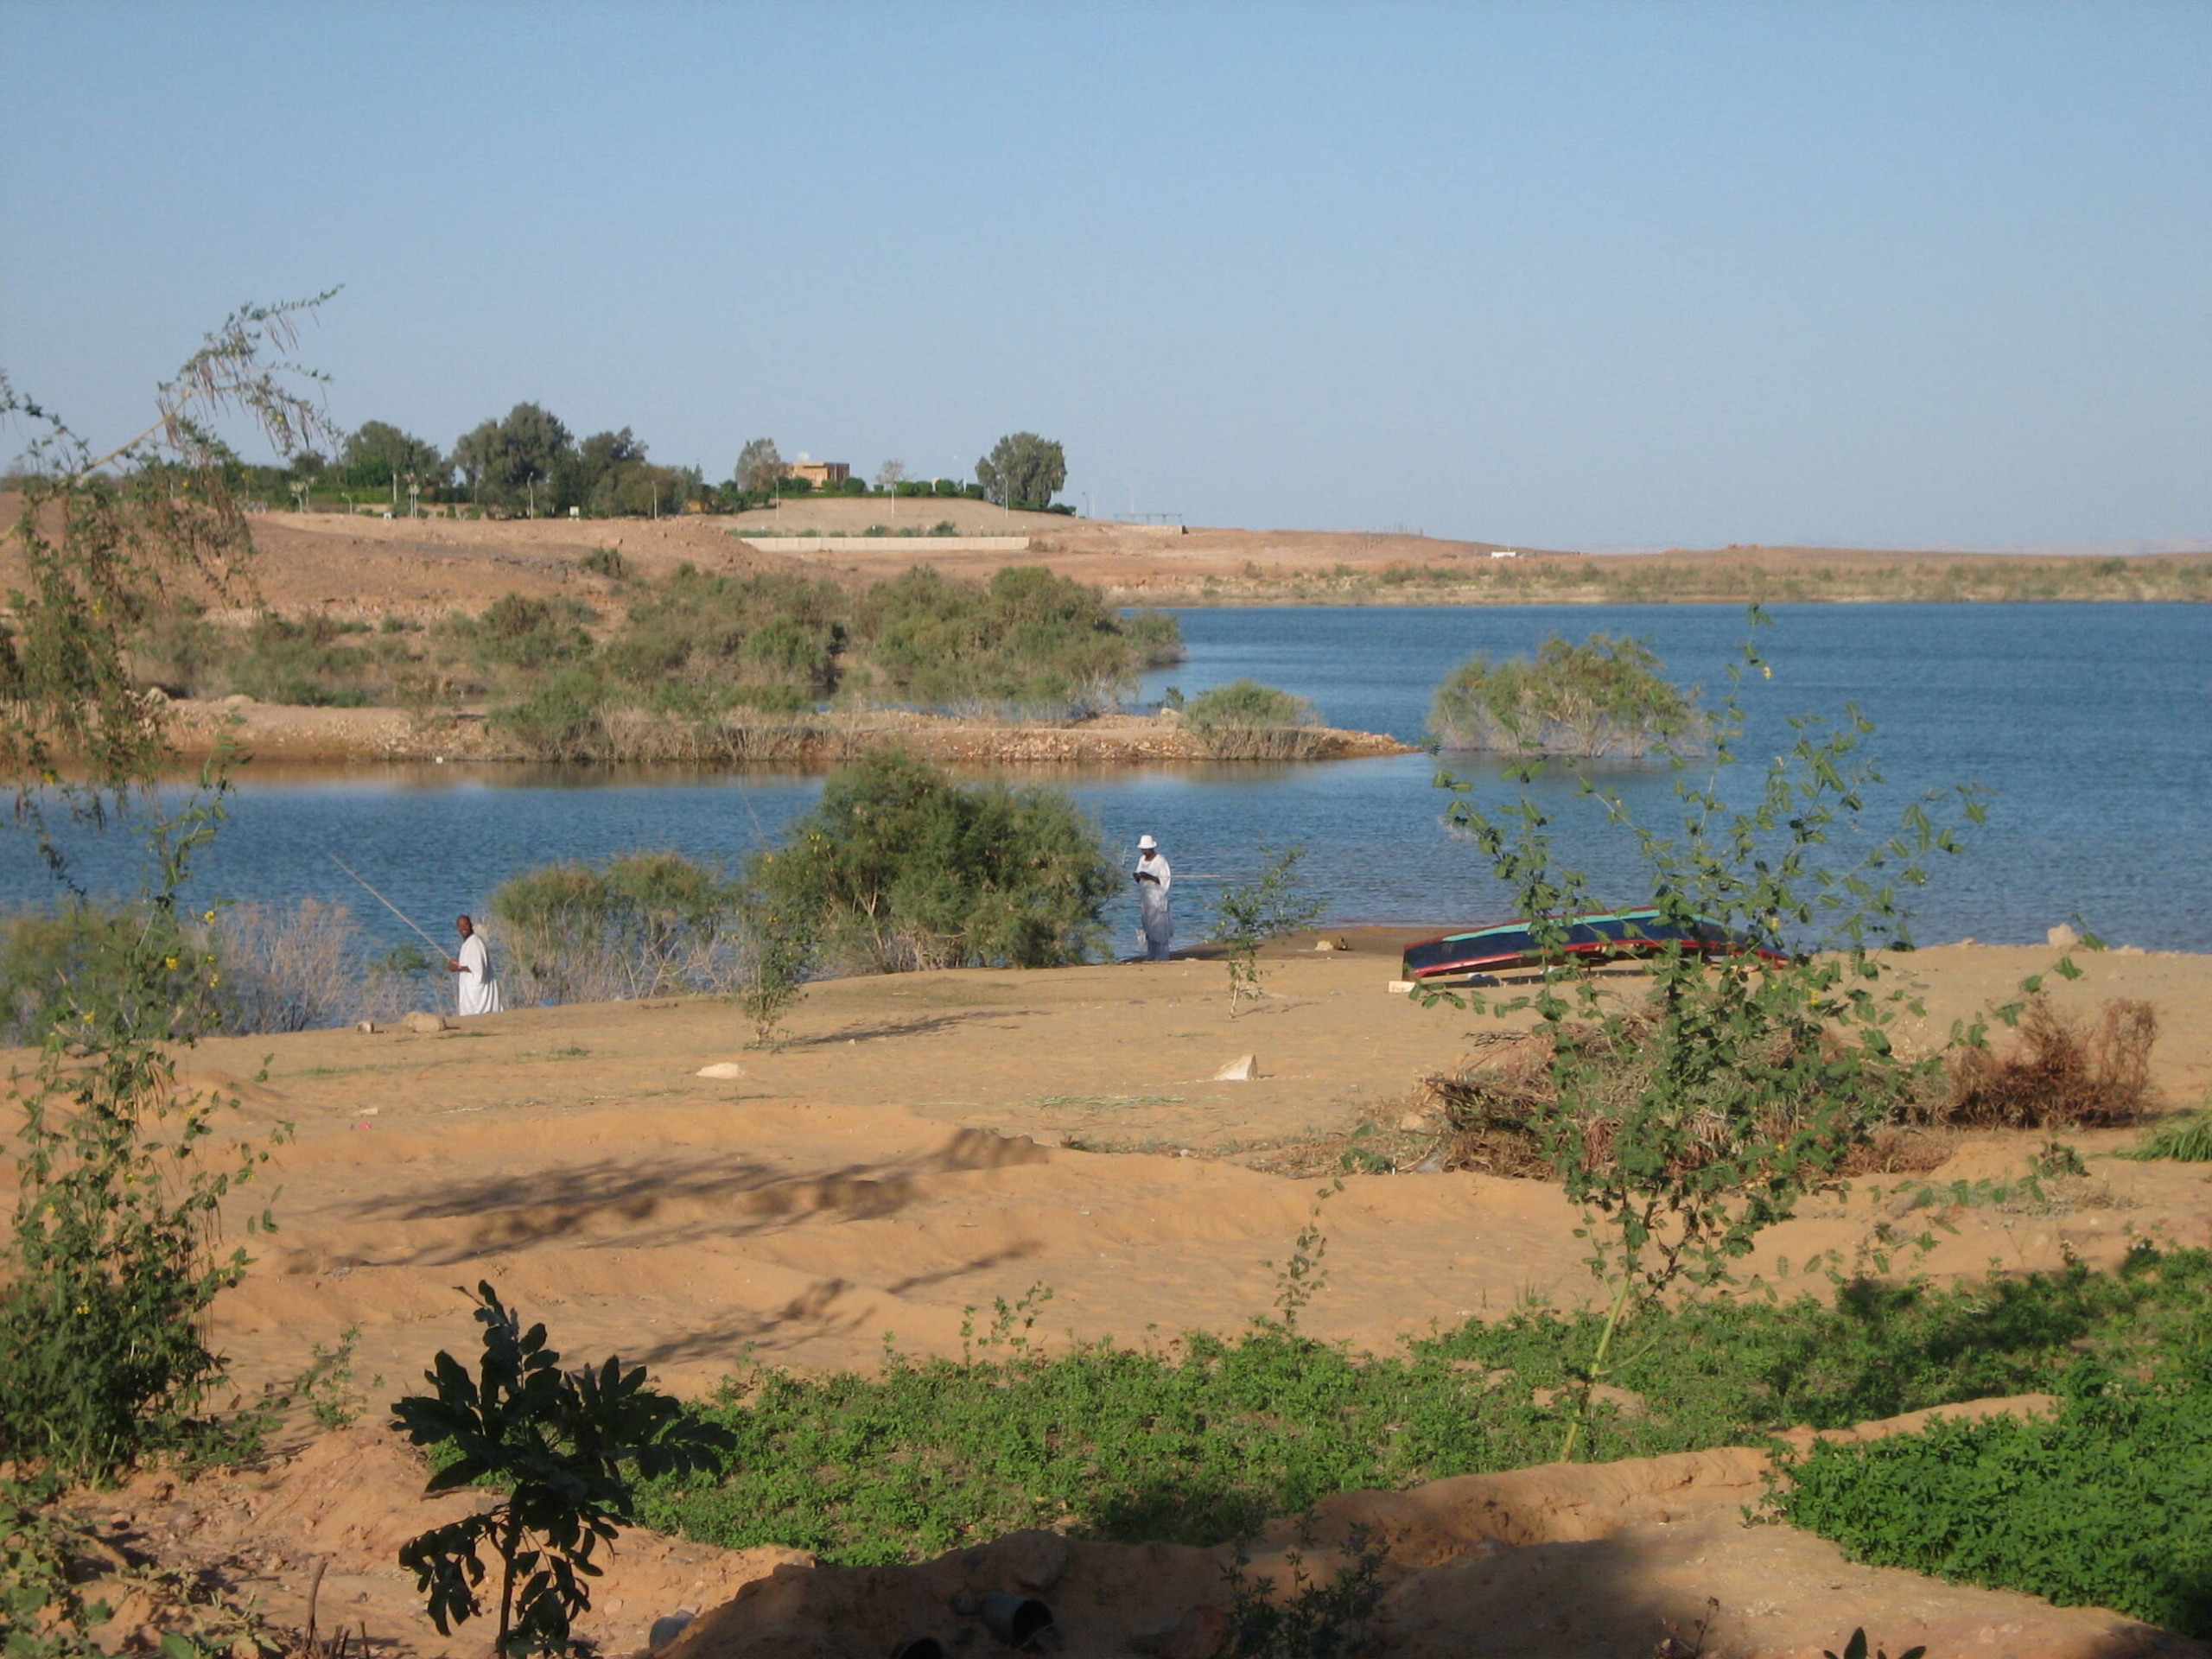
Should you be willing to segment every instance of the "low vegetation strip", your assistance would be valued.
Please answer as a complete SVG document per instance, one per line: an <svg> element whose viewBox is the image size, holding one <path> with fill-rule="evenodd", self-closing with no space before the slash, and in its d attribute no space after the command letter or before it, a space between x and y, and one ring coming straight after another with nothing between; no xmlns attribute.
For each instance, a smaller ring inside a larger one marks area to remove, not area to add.
<svg viewBox="0 0 2212 1659"><path fill-rule="evenodd" d="M1168 616L1117 613L1097 588L1034 568L1011 568L978 582L918 567L855 594L831 582L785 575L724 575L683 566L662 582L636 581L617 554L588 565L612 585L607 614L578 600L507 594L478 613L455 613L428 624L393 614L378 622L264 614L245 626L222 626L184 607L148 620L132 640L133 671L142 685L174 698L204 700L233 695L274 704L336 708L391 707L432 717L489 704L492 731L527 754L558 760L782 758L820 738L823 715L865 709L912 709L970 716L1073 718L1120 707L1145 669L1180 658L1179 632Z"/></svg>
<svg viewBox="0 0 2212 1659"><path fill-rule="evenodd" d="M658 1482L639 1508L648 1524L728 1547L781 1542L849 1563L914 1560L1022 1527L1048 1526L1106 1541L1214 1543L1250 1535L1266 1517L1297 1513L1330 1492L1525 1466L1552 1458L1599 1315L1531 1310L1414 1343L1397 1356L1358 1357L1264 1321L1235 1341L1198 1336L1144 1350L1104 1343L1045 1354L1022 1343L1003 1306L994 1341L963 1361L893 1359L876 1375L803 1376L765 1367L733 1380L703 1413L734 1435L735 1450L719 1478ZM2212 1310L2212 1252L2139 1249L2113 1273L2075 1269L1952 1287L1851 1286L1834 1300L1733 1301L1639 1311L1622 1333L1623 1361L1591 1425L1591 1454L1609 1459L1751 1443L1794 1423L1830 1428L1977 1397L2049 1389L2087 1372L2156 1371L2194 1348Z"/></svg>
<svg viewBox="0 0 2212 1659"><path fill-rule="evenodd" d="M1146 602L1179 604L1446 604L1897 602L2203 601L2212 599L2212 557L2201 554L2120 557L1879 555L1820 550L1767 549L1717 554L1688 553L1627 556L1538 555L1504 559L1441 551L1416 562L1245 568L1240 574L1147 582L1141 593Z"/></svg>
<svg viewBox="0 0 2212 1659"><path fill-rule="evenodd" d="M2120 1382L2092 1365L2075 1369L2071 1395L2055 1417L1937 1423L1923 1432L1868 1444L1820 1444L1791 1471L1793 1483L1777 1502L1789 1521L1834 1540L1857 1559L1980 1585L2026 1591L2062 1605L2103 1605L2196 1637L2212 1637L2212 1388L2206 1387L2201 1355L2183 1387Z"/></svg>

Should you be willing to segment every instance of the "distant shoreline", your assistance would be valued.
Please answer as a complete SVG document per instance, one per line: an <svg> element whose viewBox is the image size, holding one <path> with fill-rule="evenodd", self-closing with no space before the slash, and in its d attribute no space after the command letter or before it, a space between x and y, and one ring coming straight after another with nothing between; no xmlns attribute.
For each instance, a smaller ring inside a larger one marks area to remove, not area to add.
<svg viewBox="0 0 2212 1659"><path fill-rule="evenodd" d="M1386 734L1325 728L1293 728L1294 753L1247 754L1219 752L1171 716L1111 714L1070 722L1001 722L890 710L842 713L698 730L648 715L614 721L616 748L605 756L550 758L494 731L482 711L423 715L390 707L344 708L270 704L235 698L216 702L175 701L165 706L177 760L194 765L214 754L225 737L259 762L327 766L410 764L593 765L623 764L832 766L882 743L895 742L944 764L1099 767L1240 763L1248 760L1332 760L1419 753L1418 749Z"/></svg>

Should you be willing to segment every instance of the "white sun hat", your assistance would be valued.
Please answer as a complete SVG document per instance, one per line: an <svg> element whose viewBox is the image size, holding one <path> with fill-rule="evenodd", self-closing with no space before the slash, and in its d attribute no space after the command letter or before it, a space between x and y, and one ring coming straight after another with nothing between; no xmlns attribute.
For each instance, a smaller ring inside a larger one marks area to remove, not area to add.
<svg viewBox="0 0 2212 1659"><path fill-rule="evenodd" d="M1137 845L1140 850L1156 850L1157 843L1152 834L1141 835Z"/></svg>

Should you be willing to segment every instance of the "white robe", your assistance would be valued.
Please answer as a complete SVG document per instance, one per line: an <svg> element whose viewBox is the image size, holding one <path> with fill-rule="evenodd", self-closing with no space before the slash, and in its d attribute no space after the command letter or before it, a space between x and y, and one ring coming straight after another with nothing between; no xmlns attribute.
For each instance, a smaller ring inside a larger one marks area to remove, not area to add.
<svg viewBox="0 0 2212 1659"><path fill-rule="evenodd" d="M1172 871L1168 860L1155 851L1142 855L1137 866L1138 873L1157 880L1138 882L1141 929L1148 957L1154 960L1166 960L1173 931L1170 891L1172 885Z"/></svg>
<svg viewBox="0 0 2212 1659"><path fill-rule="evenodd" d="M499 986L493 976L487 949L480 935L473 933L461 944L455 959L462 965L455 976L457 1014L463 1017L502 1012L503 1008Z"/></svg>

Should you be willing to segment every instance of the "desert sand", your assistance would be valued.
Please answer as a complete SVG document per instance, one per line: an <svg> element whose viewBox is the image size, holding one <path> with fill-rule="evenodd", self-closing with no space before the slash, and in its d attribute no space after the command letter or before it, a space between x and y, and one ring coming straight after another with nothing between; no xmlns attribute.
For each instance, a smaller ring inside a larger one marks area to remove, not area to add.
<svg viewBox="0 0 2212 1659"><path fill-rule="evenodd" d="M830 982L812 988L781 1048L760 1052L732 1007L701 999L518 1011L432 1033L334 1031L205 1042L188 1057L193 1080L236 1094L246 1132L293 1124L268 1192L280 1222L244 1285L217 1305L216 1334L244 1389L281 1378L358 1325L357 1371L378 1405L412 1382L438 1349L474 1350L461 1287L487 1277L578 1358L620 1351L680 1394L702 1393L751 1356L801 1368L874 1365L887 1341L910 1354L957 1354L964 1310L1047 1285L1046 1340L1236 1331L1270 1306L1278 1261L1313 1210L1318 1184L1249 1167L1272 1149L1400 1106L1420 1079L1463 1052L1472 1017L1390 993L1396 935L1369 929L1325 953L1290 940L1272 958L1263 1001L1231 1021L1221 964L1197 959L1034 972L969 970ZM1741 1522L1761 1470L1751 1452L1484 1478L1330 1503L1400 1529L1382 1653L1644 1653L1719 1597L1714 1652L1814 1655L1885 1608L1891 1649L1940 1636L1945 1655L2149 1652L2164 1638L2113 1617L1851 1567L1819 1539ZM419 1618L391 1551L437 1508L413 1499L421 1464L372 1426L305 1445L274 1470L187 1483L142 1478L113 1512L175 1559L227 1560L295 1620L312 1557L333 1560L323 1619L365 1618L380 1648L477 1653L474 1632L442 1643ZM1570 1211L1550 1185L1465 1173L1354 1176L1323 1207L1332 1277L1303 1319L1313 1333L1377 1351L1436 1324L1590 1294ZM887 1652L885 1630L958 1586L1016 1571L986 1551L901 1573L812 1567L789 1551L725 1552L641 1535L627 1541L589 1630L620 1648L678 1604L704 1612L752 1583L738 1610L704 1619L679 1656ZM2114 1131L2069 1137L2091 1160L2094 1198L2056 1215L1964 1209L1923 1269L1939 1276L2116 1260L2132 1236L2212 1245L2212 1190L2202 1166L2096 1159L2128 1138ZM1043 1552L1074 1652L1104 1653L1221 1598L1217 1554L1064 1543L1004 1547ZM2212 957L2103 953L2056 1000L2084 1010L2113 995L2146 997L2162 1015L2155 1078L2170 1103L2196 1103L2212 1080ZM1921 952L1929 1041L2050 961L2049 950L1955 945ZM1760 1266L1857 1243L1882 1216L1878 1176L1770 1234ZM1965 1136L1930 1180L2018 1173L2038 1136ZM1211 1080L1249 1052L1255 1079Z"/></svg>

